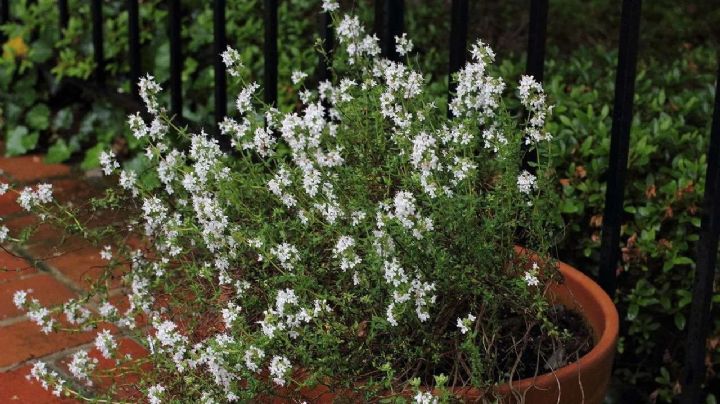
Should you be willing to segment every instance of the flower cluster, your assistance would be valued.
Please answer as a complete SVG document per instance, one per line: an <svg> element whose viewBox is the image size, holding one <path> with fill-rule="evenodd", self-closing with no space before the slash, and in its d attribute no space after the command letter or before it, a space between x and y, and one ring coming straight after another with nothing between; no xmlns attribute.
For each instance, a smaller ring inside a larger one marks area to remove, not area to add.
<svg viewBox="0 0 720 404"><path fill-rule="evenodd" d="M221 55L229 73L240 82L235 111L218 125L233 150L224 150L218 137L177 127L159 102L160 86L151 75L140 79L140 94L149 115L132 114L127 118L131 134L143 145L142 166L121 164L111 150L100 155L103 174L117 176L118 188L108 197L107 206L120 206L132 213L119 229L131 232L138 242L112 231L83 233L116 236L112 242L96 239L109 272L119 264L128 267L121 284L129 304L123 311L109 302L108 287L98 286L99 300L84 296L55 309L43 307L25 291L17 291L13 302L47 333L57 327L56 313L81 330L104 321L135 335L148 348L153 367L143 383L148 402L157 403L180 397L201 402L249 401L280 387L294 390L297 377L313 381L335 377L342 386L359 385L363 374L387 374L382 386L403 387L408 381L391 375L417 375L432 384L434 369L448 369L461 356L468 368L458 371L458 383L482 386L503 377L490 357L506 357L509 352L486 355L464 350L496 339L484 338L480 324L505 321L502 312L535 318L543 314L539 300L546 269L519 270L514 263L513 238L519 226L527 224L529 246L547 253L546 237L532 233L549 222L538 207L545 172L518 172L521 144L529 137L537 148L550 137L544 132L544 120L549 112L541 86L525 76L519 86L520 101L530 113L526 125L515 125L503 102L506 82L490 73L495 54L480 40L471 47L472 60L456 75L457 86L448 106L450 118L427 91L426 77L411 65L381 58L377 37L368 34L357 16L337 16L338 2L324 0L322 11L332 13L341 50L338 64L348 69L310 89L303 71L292 72L292 82L301 89L297 108L258 107L258 83L243 81L241 54L230 47ZM44 184L21 191L17 201L28 211L52 201L52 186ZM89 384L98 362L85 351L75 353L70 370L76 379ZM104 358L119 361L117 337L106 327L96 333L94 345ZM397 54L408 56L414 45L405 33L395 38ZM431 394L420 390L414 400L424 403L438 402ZM36 379L47 381L56 377L37 364ZM472 375L466 369L484 369Z"/></svg>

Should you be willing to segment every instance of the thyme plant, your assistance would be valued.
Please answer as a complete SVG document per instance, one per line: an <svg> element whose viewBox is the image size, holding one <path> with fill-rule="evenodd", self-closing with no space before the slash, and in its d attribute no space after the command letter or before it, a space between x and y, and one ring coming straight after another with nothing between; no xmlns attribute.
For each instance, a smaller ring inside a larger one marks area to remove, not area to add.
<svg viewBox="0 0 720 404"><path fill-rule="evenodd" d="M395 39L402 63L381 58L377 37L367 34L357 17L338 15L337 4L326 0L322 6L333 14L339 45L332 79L310 88L306 73L293 73L293 83L299 90L301 107L284 112L258 101L259 84L243 82L243 65L238 52L230 48L222 55L230 75L243 83L234 114L219 125L233 150L223 151L217 138L177 127L157 98L162 88L148 75L138 85L148 114L128 117L132 136L144 144L156 181L138 181L139 173L122 169L112 152L103 153L101 161L105 174L118 177L118 185L90 204L92 212L117 211L123 217L96 227L81 219L81 210L54 203L50 184L18 191L21 206L101 245L107 273L88 295L55 308L43 308L28 290L16 292L15 301L46 333L69 326L98 330L95 344L102 355L120 366L143 368L140 388L151 403L170 401L246 401L276 395L299 397L302 389L322 384L369 399L399 395L422 403L453 399L453 387L470 386L491 390L492 385L557 366L556 350L569 336L553 319L553 305L545 298L548 284L559 279L551 259L551 248L562 227L549 213L556 199L546 158L551 136L543 128L550 110L541 86L527 75L513 88L491 73L495 53L480 40L471 47L471 61L456 75L457 89L449 102L450 116L424 90L428 77L413 69L412 42L404 35ZM147 358L128 358L117 353L117 338L106 325L111 322L142 343L149 351ZM85 394L38 361L31 376L58 393ZM97 362L82 350L73 356L70 370L81 385L96 381ZM110 303L109 274L124 266L123 287L130 306L124 310ZM547 259L537 263L514 249L518 240ZM525 152L537 155L534 174L520 168ZM520 104L503 101L518 95Z"/></svg>

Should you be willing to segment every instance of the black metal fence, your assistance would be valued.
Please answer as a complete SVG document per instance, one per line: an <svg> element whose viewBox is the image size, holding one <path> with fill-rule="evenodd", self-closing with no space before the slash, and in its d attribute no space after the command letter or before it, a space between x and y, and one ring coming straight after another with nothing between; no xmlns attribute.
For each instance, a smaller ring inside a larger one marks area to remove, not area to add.
<svg viewBox="0 0 720 404"><path fill-rule="evenodd" d="M616 287L616 271L620 253L619 244L633 107L634 87L641 12L641 0L623 0L611 136L611 143L600 252L599 284L612 296ZM697 403L702 401L701 385L705 374L705 342L710 322L710 308L718 250L718 238L720 231L720 81L718 79L708 154L708 163L700 233L696 255L696 267L686 349L685 365L682 380L683 393L680 400L684 403ZM264 0L264 101L271 105L277 103L278 67L278 0ZM182 83L183 57L181 35L181 0L168 0L168 18L170 49L170 72L171 112L178 116L182 113ZM219 54L228 46L225 31L225 0L213 0L214 24L214 116L216 123L221 121L227 112L227 89L225 69ZM530 0L530 13L526 73L535 77L539 82L543 80L548 6L548 0ZM379 36L383 56L393 59L397 58L393 43L394 36L402 34L404 18L404 0L376 0L374 32ZM468 11L468 0L452 0L451 27L449 49L449 74L459 71L467 59ZM128 18L129 67L132 95L137 100L137 84L142 70L140 53L138 0L127 0ZM103 47L102 0L91 0L91 5L94 58L97 68L94 74L96 86L105 90L105 61ZM331 54L334 41L329 16L324 14L320 31L325 52ZM61 28L67 27L69 16L67 0L58 0L59 24ZM9 0L0 0L0 23L8 21L11 13ZM329 78L329 67L324 57L319 60L319 78ZM455 85L449 77L451 93Z"/></svg>

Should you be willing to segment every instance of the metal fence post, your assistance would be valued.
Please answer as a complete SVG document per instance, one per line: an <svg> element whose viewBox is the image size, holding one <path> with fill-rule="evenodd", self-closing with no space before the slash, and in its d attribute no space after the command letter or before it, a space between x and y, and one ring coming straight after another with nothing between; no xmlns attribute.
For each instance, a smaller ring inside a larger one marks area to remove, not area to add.
<svg viewBox="0 0 720 404"><path fill-rule="evenodd" d="M529 18L527 55L526 66L526 74L532 76L537 82L542 82L544 78L544 66L546 42L546 33L548 10L548 0L531 0ZM521 145L523 152L522 169L534 174L536 171L537 153L531 152L532 146L525 143Z"/></svg>
<svg viewBox="0 0 720 404"><path fill-rule="evenodd" d="M213 44L214 54L214 96L215 102L214 111L215 123L219 124L227 114L227 87L225 66L222 60L221 54L225 49L227 45L225 26L226 22L226 18L225 14L226 8L226 0L215 0L213 11L213 26L214 40Z"/></svg>
<svg viewBox="0 0 720 404"><path fill-rule="evenodd" d="M448 107L447 114L449 118L452 115L449 106L457 84L453 79L452 75L460 70L466 62L467 58L467 47L468 25L469 16L468 13L469 6L467 0L452 0L449 52L448 91Z"/></svg>
<svg viewBox="0 0 720 404"><path fill-rule="evenodd" d="M69 21L69 14L67 0L58 0L58 5L59 23L61 31L67 28Z"/></svg>
<svg viewBox="0 0 720 404"><path fill-rule="evenodd" d="M707 158L706 180L699 241L698 242L695 273L686 347L685 363L682 379L682 391L681 402L685 404L704 402L702 392L700 388L706 373L705 362L707 333L712 320L710 311L714 280L717 262L718 246L718 241L720 233L720 63L716 85L715 102L709 148Z"/></svg>
<svg viewBox="0 0 720 404"><path fill-rule="evenodd" d="M394 37L402 35L404 28L404 0L376 0L375 5L375 32L379 37L382 56L395 61L399 60L399 56L396 51Z"/></svg>
<svg viewBox="0 0 720 404"><path fill-rule="evenodd" d="M278 70L278 49L277 45L278 29L278 0L265 0L264 3L264 95L264 102L269 105L276 106L277 102Z"/></svg>
<svg viewBox="0 0 720 404"><path fill-rule="evenodd" d="M621 23L618 60L612 121L610 154L602 229L601 250L599 273L599 283L610 296L614 296L616 287L616 269L619 259L619 251L620 229L623 211L624 187L627 168L634 93L634 89L641 9L641 0L624 0L622 6Z"/></svg>
<svg viewBox="0 0 720 404"><path fill-rule="evenodd" d="M169 28L170 50L170 80L171 102L171 112L178 117L182 117L182 106L183 102L182 91L182 79L183 63L181 31L181 9L180 0L170 0L169 7Z"/></svg>
<svg viewBox="0 0 720 404"><path fill-rule="evenodd" d="M322 12L320 19L320 32L322 43L322 47L324 55L320 55L318 70L318 79L320 82L331 79L332 59L332 54L334 46L334 32L333 32L331 16L329 12Z"/></svg>

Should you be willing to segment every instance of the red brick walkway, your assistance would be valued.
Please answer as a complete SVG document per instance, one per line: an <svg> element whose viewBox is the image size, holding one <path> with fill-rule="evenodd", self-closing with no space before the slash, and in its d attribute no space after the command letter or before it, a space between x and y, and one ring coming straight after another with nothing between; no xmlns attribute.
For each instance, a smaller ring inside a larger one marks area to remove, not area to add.
<svg viewBox="0 0 720 404"><path fill-rule="evenodd" d="M63 234L59 229L43 224L23 248L6 244L0 252L0 403L68 403L76 400L56 398L37 383L25 379L34 360L44 360L51 369L57 371L72 383L72 378L67 370L68 357L80 349L90 350L92 356L98 356L98 352L92 349L96 332L74 333L52 333L46 335L20 311L14 306L12 298L16 290L33 289L32 297L38 298L43 305L57 305L82 293L97 274L102 263L99 253L99 249L80 239L67 239L58 247ZM52 182L54 197L63 202L78 203L92 195L97 195L101 190L99 180L89 178L65 165L44 163L38 155L12 158L0 158L0 183L9 183L16 188L41 182ZM0 224L9 227L11 236L17 236L19 229L36 220L15 204L16 194L9 192L0 197ZM138 355L143 352L143 348L130 339L119 337L122 351ZM117 328L109 326L114 332L118 332Z"/></svg>

